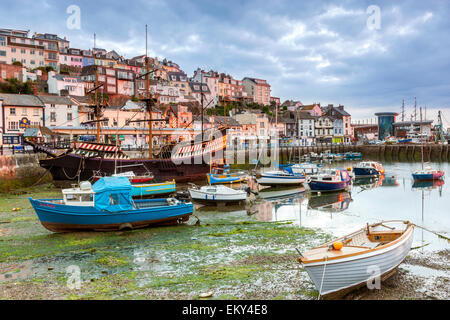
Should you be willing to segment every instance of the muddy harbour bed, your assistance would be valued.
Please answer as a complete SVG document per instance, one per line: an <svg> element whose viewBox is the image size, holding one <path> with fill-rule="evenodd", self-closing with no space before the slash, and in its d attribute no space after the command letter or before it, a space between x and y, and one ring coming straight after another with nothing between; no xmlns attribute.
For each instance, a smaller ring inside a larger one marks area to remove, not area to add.
<svg viewBox="0 0 450 320"><path fill-rule="evenodd" d="M25 194L0 194L0 299L317 299L318 293L304 269L297 262L296 247L305 250L330 240L334 237L359 228L382 210L394 212L399 205L394 199L400 194L406 199L414 195L409 208L403 209L410 219L448 236L448 217L438 218L446 213L439 209L450 198L447 184L440 189L413 190L408 173L412 164L386 164L387 176L396 180L394 186L381 184L372 188L353 186L348 203L346 195L338 196L337 200L322 198L319 204L306 192L273 201L258 200L251 206L197 207L188 222L183 225L116 232L51 233L41 225L27 197L40 198L60 197L60 190L49 183L28 189ZM361 289L347 295L343 299L450 299L450 250L448 241L416 229L413 248L394 276L382 283L380 290ZM425 216L420 210L420 193L425 193ZM374 204L374 198L383 199Z"/></svg>

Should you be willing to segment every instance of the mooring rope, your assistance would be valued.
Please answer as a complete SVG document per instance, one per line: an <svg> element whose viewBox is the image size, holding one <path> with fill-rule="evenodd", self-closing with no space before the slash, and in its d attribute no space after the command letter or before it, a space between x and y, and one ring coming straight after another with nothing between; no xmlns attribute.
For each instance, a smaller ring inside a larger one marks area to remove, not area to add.
<svg viewBox="0 0 450 320"><path fill-rule="evenodd" d="M322 277L321 284L319 292L318 299L316 300L320 300L320 296L321 298L323 284L325 272L327 264L327 260L328 256L325 256L325 261L323 273Z"/></svg>

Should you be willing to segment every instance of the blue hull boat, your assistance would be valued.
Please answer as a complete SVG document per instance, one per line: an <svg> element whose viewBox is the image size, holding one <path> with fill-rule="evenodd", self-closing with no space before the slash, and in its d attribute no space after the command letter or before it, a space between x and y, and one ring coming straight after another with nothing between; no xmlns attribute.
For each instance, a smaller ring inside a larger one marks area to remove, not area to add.
<svg viewBox="0 0 450 320"><path fill-rule="evenodd" d="M171 181L173 182L158 183L144 184L132 184L132 196L135 197L141 197L159 195L164 194L168 194L176 191L176 185L175 181Z"/></svg>
<svg viewBox="0 0 450 320"><path fill-rule="evenodd" d="M119 230L141 228L153 225L177 224L188 220L193 211L193 204L181 202L175 199L164 199L132 200L132 187L127 177L102 177L91 187L89 182L84 182L77 188L63 190L63 199L29 199L42 225L49 230L55 232L86 231L86 230L103 231Z"/></svg>
<svg viewBox="0 0 450 320"><path fill-rule="evenodd" d="M324 172L317 175L310 178L308 184L312 192L327 192L343 190L349 186L351 182L351 178L346 170L340 170L336 169L329 172Z"/></svg>
<svg viewBox="0 0 450 320"><path fill-rule="evenodd" d="M375 177L380 175L380 172L377 170L373 168L354 168L353 170L355 177Z"/></svg>
<svg viewBox="0 0 450 320"><path fill-rule="evenodd" d="M208 183L212 185L213 184L225 184L238 183L246 181L247 177L247 173L232 173L216 174L208 173L207 176Z"/></svg>

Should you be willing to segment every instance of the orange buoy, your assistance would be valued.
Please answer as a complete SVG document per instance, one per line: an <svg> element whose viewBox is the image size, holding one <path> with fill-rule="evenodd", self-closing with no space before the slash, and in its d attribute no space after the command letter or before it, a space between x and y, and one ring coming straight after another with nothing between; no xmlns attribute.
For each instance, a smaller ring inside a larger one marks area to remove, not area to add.
<svg viewBox="0 0 450 320"><path fill-rule="evenodd" d="M334 250L341 250L343 246L343 243L339 241L335 242L332 245Z"/></svg>
<svg viewBox="0 0 450 320"><path fill-rule="evenodd" d="M347 167L347 171L351 172L350 171L352 170L351 167Z"/></svg>

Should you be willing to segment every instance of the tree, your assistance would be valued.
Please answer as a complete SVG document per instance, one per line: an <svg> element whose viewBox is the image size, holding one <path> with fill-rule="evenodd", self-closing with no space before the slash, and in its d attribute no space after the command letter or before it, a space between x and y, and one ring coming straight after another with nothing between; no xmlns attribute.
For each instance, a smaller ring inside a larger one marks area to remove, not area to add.
<svg viewBox="0 0 450 320"><path fill-rule="evenodd" d="M13 65L18 66L23 66L23 64L19 61L15 61L11 64Z"/></svg>
<svg viewBox="0 0 450 320"><path fill-rule="evenodd" d="M15 78L9 78L11 79L6 79L6 82L1 82L0 85L0 92L3 93L24 94L32 94L33 92L33 82L29 81L25 82L25 83Z"/></svg>

